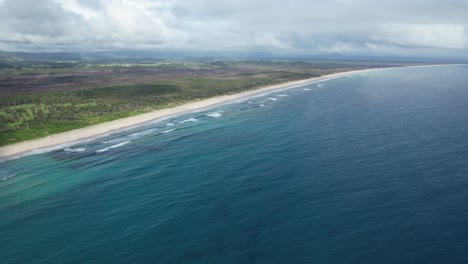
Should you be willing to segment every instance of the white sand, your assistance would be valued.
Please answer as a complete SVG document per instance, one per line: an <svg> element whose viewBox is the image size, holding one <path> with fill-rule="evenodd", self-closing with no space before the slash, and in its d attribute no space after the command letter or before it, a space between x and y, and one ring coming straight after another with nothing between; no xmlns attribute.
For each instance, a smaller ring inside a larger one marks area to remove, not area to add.
<svg viewBox="0 0 468 264"><path fill-rule="evenodd" d="M74 130L48 136L48 137L22 142L11 145L0 147L0 158L11 158L16 156L20 156L37 153L40 150L57 148L71 145L78 142L91 141L97 137L106 135L112 132L137 125L154 120L163 118L179 114L200 110L218 105L224 103L245 98L265 92L284 89L290 87L309 83L327 79L340 77L353 74L366 72L371 70L357 70L338 73L312 78L273 85L265 87L230 95L225 95L188 103L176 107L157 110L147 113L129 117Z"/></svg>

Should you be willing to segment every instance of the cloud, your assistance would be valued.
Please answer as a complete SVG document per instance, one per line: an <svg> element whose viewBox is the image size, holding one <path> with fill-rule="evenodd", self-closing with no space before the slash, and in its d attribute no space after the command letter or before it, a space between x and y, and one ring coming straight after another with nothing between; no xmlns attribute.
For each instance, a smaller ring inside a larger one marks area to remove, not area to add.
<svg viewBox="0 0 468 264"><path fill-rule="evenodd" d="M67 14L61 5L51 0L43 0L39 5L37 1L32 0L14 1L9 0L1 2L0 13L0 39L2 42L25 43L49 43L53 41L60 42L72 36L68 29L79 26L80 22L77 15L73 14Z"/></svg>
<svg viewBox="0 0 468 264"><path fill-rule="evenodd" d="M372 39L379 42L383 41L392 44L421 47L445 48L462 49L467 47L467 37L465 34L464 26L451 24L440 24L418 25L412 24L408 25L400 24L391 24L389 25L382 26L382 31L373 36Z"/></svg>
<svg viewBox="0 0 468 264"><path fill-rule="evenodd" d="M280 54L305 54L332 53L386 55L454 56L466 57L468 46L467 28L468 24L468 1L454 0L439 1L435 0L392 1L346 0L313 1L309 0L274 1L258 0L194 0L188 1L160 0L0 0L0 48L12 50L61 50L70 51L120 49L169 49L217 51L268 51Z"/></svg>

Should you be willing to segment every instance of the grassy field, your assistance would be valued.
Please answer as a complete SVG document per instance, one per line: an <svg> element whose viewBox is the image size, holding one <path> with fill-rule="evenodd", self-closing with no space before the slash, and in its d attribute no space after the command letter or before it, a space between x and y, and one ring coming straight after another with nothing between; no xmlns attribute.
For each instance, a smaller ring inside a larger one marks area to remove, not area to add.
<svg viewBox="0 0 468 264"><path fill-rule="evenodd" d="M86 68L36 68L6 69L0 70L0 90L2 94L0 101L0 146L42 137L53 134L134 115L154 110L178 105L191 101L221 95L236 93L267 85L319 76L325 74L355 69L374 67L376 65L354 65L335 63L279 62L257 61L220 61L199 63L189 62L163 63L155 65L142 65L132 64L128 66L104 65L93 65Z"/></svg>

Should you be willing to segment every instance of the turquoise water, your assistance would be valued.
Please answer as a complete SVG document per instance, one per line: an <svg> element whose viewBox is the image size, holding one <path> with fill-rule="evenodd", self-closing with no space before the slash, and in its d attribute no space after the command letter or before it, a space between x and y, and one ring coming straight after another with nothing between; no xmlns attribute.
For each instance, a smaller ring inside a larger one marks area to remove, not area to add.
<svg viewBox="0 0 468 264"><path fill-rule="evenodd" d="M0 163L0 263L331 263L468 263L468 66L445 66L441 67L390 69L345 77L294 88L151 124L74 147Z"/></svg>

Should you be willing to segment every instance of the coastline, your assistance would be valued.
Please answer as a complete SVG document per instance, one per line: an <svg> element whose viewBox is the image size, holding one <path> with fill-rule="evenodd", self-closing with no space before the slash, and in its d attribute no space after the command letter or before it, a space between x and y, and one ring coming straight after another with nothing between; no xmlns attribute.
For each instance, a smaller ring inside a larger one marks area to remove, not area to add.
<svg viewBox="0 0 468 264"><path fill-rule="evenodd" d="M108 135L111 133L143 124L152 121L165 119L182 114L199 111L236 100L240 100L266 92L271 92L279 90L291 88L300 85L304 85L315 82L372 71L384 69L386 68L372 68L374 69L355 70L325 75L322 76L261 87L255 89L234 94L218 96L184 104L179 106L157 110L146 113L128 117L64 132L37 139L25 141L6 146L0 147L0 160L6 160L48 151L70 146L79 143L88 142L100 137Z"/></svg>

